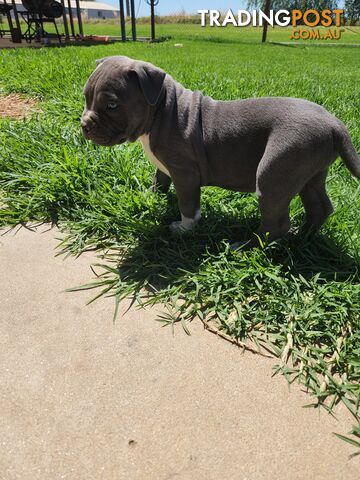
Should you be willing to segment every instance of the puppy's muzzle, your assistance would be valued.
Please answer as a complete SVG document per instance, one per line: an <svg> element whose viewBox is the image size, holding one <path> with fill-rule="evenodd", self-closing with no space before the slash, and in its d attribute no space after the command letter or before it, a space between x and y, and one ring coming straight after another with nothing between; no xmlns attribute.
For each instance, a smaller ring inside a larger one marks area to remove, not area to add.
<svg viewBox="0 0 360 480"><path fill-rule="evenodd" d="M84 113L81 119L81 126L84 134L87 139L92 132L93 132L97 125L94 116L90 113L92 112L88 112Z"/></svg>

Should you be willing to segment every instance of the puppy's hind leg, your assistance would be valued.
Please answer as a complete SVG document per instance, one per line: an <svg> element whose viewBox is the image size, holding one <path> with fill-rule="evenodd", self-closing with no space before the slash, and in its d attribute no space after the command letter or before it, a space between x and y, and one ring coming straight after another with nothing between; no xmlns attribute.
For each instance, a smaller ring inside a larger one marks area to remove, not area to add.
<svg viewBox="0 0 360 480"><path fill-rule="evenodd" d="M281 198L281 196L276 197L275 192L267 192L269 193L264 193L259 196L259 205L261 216L260 226L257 231L257 234L252 236L250 240L246 242L238 242L231 245L231 249L234 250L241 246L247 249L255 248L260 246L261 242L265 243L269 243L287 234L290 228L289 208L290 200L288 197Z"/></svg>
<svg viewBox="0 0 360 480"><path fill-rule="evenodd" d="M288 173L288 152L277 152L276 147L270 144L268 148L269 152L266 151L258 167L256 175L256 193L259 199L259 206L261 217L260 225L256 233L246 245L245 249L259 246L262 242L267 243L277 239L287 234L290 228L289 208L290 202L297 192L297 184L296 177L289 177Z"/></svg>
<svg viewBox="0 0 360 480"><path fill-rule="evenodd" d="M153 178L151 189L152 192L158 191L162 193L167 193L170 187L171 183L171 178L166 174L159 169L157 169Z"/></svg>
<svg viewBox="0 0 360 480"><path fill-rule="evenodd" d="M257 232L257 235L269 242L277 239L287 234L290 228L289 206L291 198L280 196L277 198L273 191L259 196L259 205L261 216L261 220L259 228Z"/></svg>
<svg viewBox="0 0 360 480"><path fill-rule="evenodd" d="M304 230L318 230L324 223L329 216L333 211L333 206L327 194L325 185L327 173L327 169L316 173L306 184L300 192L300 196L305 209L306 217L306 221L302 228Z"/></svg>

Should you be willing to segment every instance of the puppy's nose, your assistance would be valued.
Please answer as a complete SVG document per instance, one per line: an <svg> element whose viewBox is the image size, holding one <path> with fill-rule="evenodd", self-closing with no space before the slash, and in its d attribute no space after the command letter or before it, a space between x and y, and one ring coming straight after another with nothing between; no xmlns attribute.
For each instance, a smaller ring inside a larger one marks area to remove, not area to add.
<svg viewBox="0 0 360 480"><path fill-rule="evenodd" d="M89 134L94 127L95 125L95 121L94 116L92 111L86 110L82 115L80 123L84 133Z"/></svg>
<svg viewBox="0 0 360 480"><path fill-rule="evenodd" d="M89 133L91 129L90 125L85 121L82 118L81 121L81 126L83 130L85 133Z"/></svg>

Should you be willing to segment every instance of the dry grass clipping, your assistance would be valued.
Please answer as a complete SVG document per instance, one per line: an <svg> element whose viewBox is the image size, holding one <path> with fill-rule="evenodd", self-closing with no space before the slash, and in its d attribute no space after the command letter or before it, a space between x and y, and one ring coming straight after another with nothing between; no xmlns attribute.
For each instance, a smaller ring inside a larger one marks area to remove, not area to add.
<svg viewBox="0 0 360 480"><path fill-rule="evenodd" d="M39 108L37 107L38 101L32 98L28 98L22 95L16 94L12 94L5 96L0 96L0 117L4 118L5 117L20 120L26 118L32 114L39 111Z"/></svg>

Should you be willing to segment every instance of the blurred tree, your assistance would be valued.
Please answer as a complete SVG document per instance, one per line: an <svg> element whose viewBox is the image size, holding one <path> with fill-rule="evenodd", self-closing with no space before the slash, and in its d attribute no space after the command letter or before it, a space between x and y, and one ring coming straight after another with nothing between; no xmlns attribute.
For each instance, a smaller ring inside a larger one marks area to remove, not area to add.
<svg viewBox="0 0 360 480"><path fill-rule="evenodd" d="M347 21L349 25L356 25L360 20L360 0L345 0L345 14Z"/></svg>
<svg viewBox="0 0 360 480"><path fill-rule="evenodd" d="M332 10L338 8L339 0L271 0L271 9L275 10L284 9L290 10L297 9L304 11L310 9L321 10L328 9ZM267 0L247 0L247 8L250 9L250 8L261 9L265 12L265 4ZM359 10L360 4L360 0L345 0L345 4L347 2L350 4L357 4Z"/></svg>
<svg viewBox="0 0 360 480"><path fill-rule="evenodd" d="M303 11L311 9L317 10L319 11L327 9L333 10L338 8L339 0L247 0L247 9L261 9L268 16L270 9L274 10L285 9L290 11L296 9ZM348 7L351 15L347 17L352 19L350 24L354 24L359 20L360 0L345 0L345 5L349 3L349 6L344 8L346 13ZM268 27L267 23L264 23L263 28L262 42L266 42L267 31Z"/></svg>

